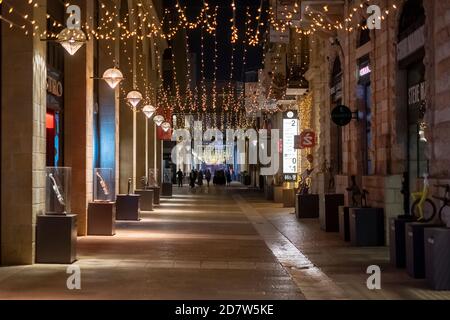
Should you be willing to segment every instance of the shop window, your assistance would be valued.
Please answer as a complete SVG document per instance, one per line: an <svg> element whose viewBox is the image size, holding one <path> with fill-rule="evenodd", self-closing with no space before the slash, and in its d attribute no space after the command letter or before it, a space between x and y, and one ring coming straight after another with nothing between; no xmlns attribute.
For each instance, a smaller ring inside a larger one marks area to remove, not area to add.
<svg viewBox="0 0 450 320"><path fill-rule="evenodd" d="M332 169L333 173L342 173L343 169L342 146L342 128L334 124L331 128L331 134L330 138L331 146L330 144L331 152L330 165ZM330 81L331 103L331 109L337 106L342 104L342 70L341 63L339 57L336 57L334 62Z"/></svg>

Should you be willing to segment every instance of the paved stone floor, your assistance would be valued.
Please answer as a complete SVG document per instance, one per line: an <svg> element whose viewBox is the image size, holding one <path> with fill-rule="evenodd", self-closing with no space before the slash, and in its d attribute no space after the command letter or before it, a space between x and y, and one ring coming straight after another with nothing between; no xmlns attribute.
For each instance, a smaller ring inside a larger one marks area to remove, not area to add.
<svg viewBox="0 0 450 320"><path fill-rule="evenodd" d="M81 290L70 290L66 288L67 273L65 265L40 265L0 268L0 299L349 299L450 299L450 292L435 292L428 289L424 281L411 279L402 271L388 266L388 248L353 248L342 242L337 235L320 231L317 220L298 221L291 213L292 209L264 200L260 193L237 186L204 188L192 192L186 188L174 188L175 194L172 199L163 199L160 205L152 212L143 212L141 222L118 222L116 237L83 237L78 240L78 261L82 274ZM369 291L366 287L366 267L372 264L378 264L382 270L382 291Z"/></svg>

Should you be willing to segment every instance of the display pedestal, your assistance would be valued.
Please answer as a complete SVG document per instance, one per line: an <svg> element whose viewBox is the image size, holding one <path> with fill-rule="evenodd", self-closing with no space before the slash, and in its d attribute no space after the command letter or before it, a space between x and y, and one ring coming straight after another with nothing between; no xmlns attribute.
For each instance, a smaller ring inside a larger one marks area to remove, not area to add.
<svg viewBox="0 0 450 320"><path fill-rule="evenodd" d="M349 208L350 220L350 241L353 246L383 246L385 242L384 213L383 208Z"/></svg>
<svg viewBox="0 0 450 320"><path fill-rule="evenodd" d="M391 218L389 224L389 236L390 254L390 258L391 264L395 265L398 268L406 268L406 254L405 231L406 223L414 222L415 218L410 216L402 216L397 218Z"/></svg>
<svg viewBox="0 0 450 320"><path fill-rule="evenodd" d="M408 274L412 277L418 279L425 278L425 257L424 230L427 228L431 228L438 227L438 225L425 223L415 222L406 223L405 233L406 253L406 266Z"/></svg>
<svg viewBox="0 0 450 320"><path fill-rule="evenodd" d="M269 185L266 185L264 190L265 192L265 199L268 200L274 200L274 191L273 186Z"/></svg>
<svg viewBox="0 0 450 320"><path fill-rule="evenodd" d="M431 287L435 290L450 290L450 250L449 252L450 244L450 229L446 228L427 228L424 230L425 250L425 264L426 278Z"/></svg>
<svg viewBox="0 0 450 320"><path fill-rule="evenodd" d="M295 190L293 189L283 189L283 207L295 207Z"/></svg>
<svg viewBox="0 0 450 320"><path fill-rule="evenodd" d="M163 183L162 185L161 192L161 196L166 197L172 197L173 195L173 189L172 191L173 186L172 183Z"/></svg>
<svg viewBox="0 0 450 320"><path fill-rule="evenodd" d="M128 220L139 221L140 217L139 218L140 212L140 195L117 195L116 206L116 220Z"/></svg>
<svg viewBox="0 0 450 320"><path fill-rule="evenodd" d="M88 235L111 236L115 235L115 227L116 211L116 207L114 202L90 202L88 205Z"/></svg>
<svg viewBox="0 0 450 320"><path fill-rule="evenodd" d="M141 211L153 211L154 193L154 191L152 190L136 190L135 193L141 196L140 201L140 207Z"/></svg>
<svg viewBox="0 0 450 320"><path fill-rule="evenodd" d="M320 221L321 229L327 232L339 232L339 206L342 206L344 203L344 194L325 194L323 198L325 203L324 206L325 210L320 216Z"/></svg>
<svg viewBox="0 0 450 320"><path fill-rule="evenodd" d="M352 207L344 206L339 206L339 231L341 239L347 242L351 241L350 236L350 208Z"/></svg>
<svg viewBox="0 0 450 320"><path fill-rule="evenodd" d="M73 214L68 214L66 215L41 215L37 216L36 227L36 263L72 264L76 260L77 227L77 215Z"/></svg>
<svg viewBox="0 0 450 320"><path fill-rule="evenodd" d="M146 190L153 190L154 196L153 204L159 205L160 203L160 193L161 191L160 187L147 187Z"/></svg>
<svg viewBox="0 0 450 320"><path fill-rule="evenodd" d="M274 202L277 203L283 203L283 189L285 189L281 186L274 186Z"/></svg>
<svg viewBox="0 0 450 320"><path fill-rule="evenodd" d="M301 219L304 218L319 218L319 195L315 194L310 194L306 195L296 194L296 200L295 211L297 218Z"/></svg>

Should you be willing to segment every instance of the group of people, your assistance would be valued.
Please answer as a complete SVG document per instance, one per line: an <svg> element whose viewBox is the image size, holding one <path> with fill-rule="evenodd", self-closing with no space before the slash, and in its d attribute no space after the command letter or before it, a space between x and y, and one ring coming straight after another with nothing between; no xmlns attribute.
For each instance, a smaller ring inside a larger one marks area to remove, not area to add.
<svg viewBox="0 0 450 320"><path fill-rule="evenodd" d="M190 172L189 177L189 186L194 189L196 185L201 186L203 185L205 178L209 188L212 177L211 169L203 170L199 170L195 169ZM214 184L225 184L230 185L232 180L232 176L230 171L228 169L225 173L224 170L220 170L217 172L215 172ZM185 175L180 168L176 174L177 182L179 187L183 187L183 182ZM223 183L220 182L223 178Z"/></svg>

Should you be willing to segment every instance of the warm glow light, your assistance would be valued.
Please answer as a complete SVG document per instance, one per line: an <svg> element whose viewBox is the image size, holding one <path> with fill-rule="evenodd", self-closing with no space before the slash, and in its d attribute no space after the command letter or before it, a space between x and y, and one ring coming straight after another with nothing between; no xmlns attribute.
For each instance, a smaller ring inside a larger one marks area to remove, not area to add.
<svg viewBox="0 0 450 320"><path fill-rule="evenodd" d="M156 111L156 108L154 106L150 105L145 105L142 110L142 111L149 120L152 117Z"/></svg>
<svg viewBox="0 0 450 320"><path fill-rule="evenodd" d="M130 91L127 95L126 99L129 104L134 108L136 108L142 100L143 98L142 94L138 91Z"/></svg>
<svg viewBox="0 0 450 320"><path fill-rule="evenodd" d="M57 37L57 41L61 44L70 55L74 55L86 42L86 36L84 32L82 30L78 29L70 29L66 28L61 31Z"/></svg>
<svg viewBox="0 0 450 320"><path fill-rule="evenodd" d="M107 69L104 73L102 79L105 80L108 85L113 89L115 89L120 82L124 79L123 76L122 72L119 69L115 68L109 68L111 69Z"/></svg>
<svg viewBox="0 0 450 320"><path fill-rule="evenodd" d="M164 132L168 132L171 128L171 124L167 122L165 122L161 124L161 127Z"/></svg>
<svg viewBox="0 0 450 320"><path fill-rule="evenodd" d="M161 126L162 124L165 120L163 116L162 115L159 115L155 116L153 120L154 122L157 126Z"/></svg>

